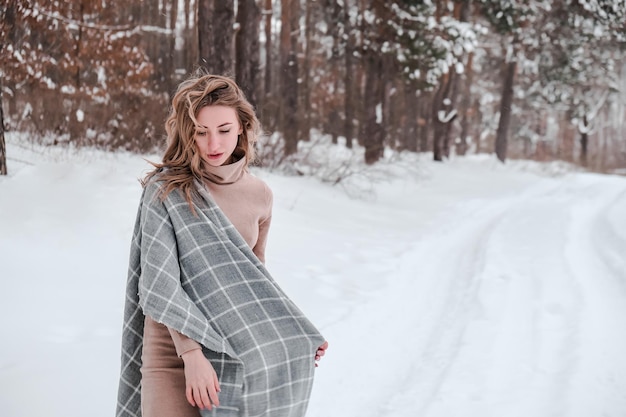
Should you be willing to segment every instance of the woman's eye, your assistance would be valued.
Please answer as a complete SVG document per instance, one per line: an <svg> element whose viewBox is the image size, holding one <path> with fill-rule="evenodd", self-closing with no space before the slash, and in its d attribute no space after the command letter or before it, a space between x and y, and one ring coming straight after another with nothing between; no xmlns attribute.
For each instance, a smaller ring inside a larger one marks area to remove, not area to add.
<svg viewBox="0 0 626 417"><path fill-rule="evenodd" d="M225 133L229 133L230 132L230 128L229 130L220 130L220 133L225 134Z"/></svg>
<svg viewBox="0 0 626 417"><path fill-rule="evenodd" d="M196 136L206 136L206 131L197 131L196 134Z"/></svg>

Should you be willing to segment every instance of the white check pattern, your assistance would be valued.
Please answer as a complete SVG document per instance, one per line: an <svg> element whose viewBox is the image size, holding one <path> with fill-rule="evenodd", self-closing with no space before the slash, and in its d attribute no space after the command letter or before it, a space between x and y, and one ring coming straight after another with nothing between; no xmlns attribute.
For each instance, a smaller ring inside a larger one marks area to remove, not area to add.
<svg viewBox="0 0 626 417"><path fill-rule="evenodd" d="M132 240L123 327L121 369L116 417L141 417L140 400L141 366L144 314L199 342L217 372L220 383L220 407L201 411L201 416L228 417L301 417L305 415L313 383L315 351L325 341L318 331L281 289L233 226L217 206L206 189L196 183L201 198L194 202L196 217L178 189L170 193L163 202L158 195L159 183L151 182L143 191Z"/></svg>

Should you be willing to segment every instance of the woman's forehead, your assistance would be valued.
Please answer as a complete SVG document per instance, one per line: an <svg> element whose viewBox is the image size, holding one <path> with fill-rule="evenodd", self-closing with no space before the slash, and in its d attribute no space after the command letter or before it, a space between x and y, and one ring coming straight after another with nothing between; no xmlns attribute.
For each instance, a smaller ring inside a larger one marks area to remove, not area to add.
<svg viewBox="0 0 626 417"><path fill-rule="evenodd" d="M200 109L196 118L199 125L206 126L218 126L229 123L237 123L238 121L237 114L234 108L228 106L212 105L210 106L206 106Z"/></svg>

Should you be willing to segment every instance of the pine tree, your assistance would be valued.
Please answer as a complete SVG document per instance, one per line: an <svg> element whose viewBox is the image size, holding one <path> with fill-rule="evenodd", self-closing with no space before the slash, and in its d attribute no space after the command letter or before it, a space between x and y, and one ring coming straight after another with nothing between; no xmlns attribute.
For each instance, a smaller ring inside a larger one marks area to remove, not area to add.
<svg viewBox="0 0 626 417"><path fill-rule="evenodd" d="M545 14L540 23L544 31L544 38L536 60L538 77L534 83L527 88L529 98L537 98L533 102L564 109L577 128L580 136L580 149L579 162L585 167L588 163L588 146L589 136L596 126L596 117L610 96L618 92L620 64L626 55L626 3L620 2L615 3L591 1L585 3L562 0L553 3L550 11Z"/></svg>
<svg viewBox="0 0 626 417"><path fill-rule="evenodd" d="M541 38L542 28L538 24L539 18L551 9L549 1L545 0L479 0L481 6L479 10L486 18L495 32L500 35L503 47L502 56L502 79L498 126L496 134L495 147L495 153L499 160L503 162L507 159L508 137L511 123L515 84L515 80L520 67L519 63L534 54L537 49L537 40Z"/></svg>

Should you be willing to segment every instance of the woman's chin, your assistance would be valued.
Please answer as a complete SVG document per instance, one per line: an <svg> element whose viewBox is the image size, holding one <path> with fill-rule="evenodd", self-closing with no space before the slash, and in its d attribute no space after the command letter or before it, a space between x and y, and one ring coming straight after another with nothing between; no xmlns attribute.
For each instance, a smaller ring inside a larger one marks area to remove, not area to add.
<svg viewBox="0 0 626 417"><path fill-rule="evenodd" d="M223 165L226 162L227 158L225 158L222 154L221 156L217 158L211 157L205 157L204 160L208 165L215 167Z"/></svg>

